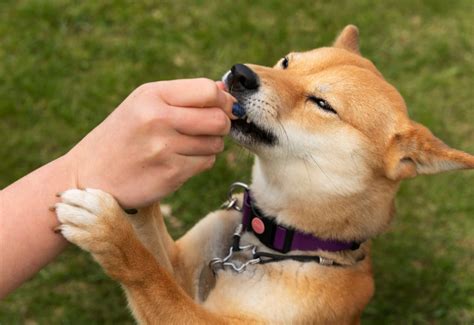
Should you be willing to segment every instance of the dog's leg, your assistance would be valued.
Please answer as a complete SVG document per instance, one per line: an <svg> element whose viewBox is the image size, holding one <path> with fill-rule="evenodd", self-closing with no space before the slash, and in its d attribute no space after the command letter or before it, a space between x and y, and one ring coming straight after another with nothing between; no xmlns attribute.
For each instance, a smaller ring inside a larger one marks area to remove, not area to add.
<svg viewBox="0 0 474 325"><path fill-rule="evenodd" d="M191 299L156 260L140 241L125 214L113 197L101 191L92 189L82 190L72 189L61 194L62 203L56 204L56 213L61 224L59 228L65 238L91 253L98 263L104 268L105 272L124 286L129 301L135 316L140 322L148 324L154 323L173 324L193 323L200 324L221 324L245 321L250 321L239 316L234 317L228 316L222 317L206 310Z"/></svg>
<svg viewBox="0 0 474 325"><path fill-rule="evenodd" d="M201 297L205 296L202 289L198 294L196 283L206 282L200 289L212 286L213 277L208 268L208 263L212 258L226 254L234 231L241 218L241 214L234 210L227 211L221 210L212 213L207 216L175 243L168 232L158 203L149 208L139 210L137 214L128 217L134 227L139 239L165 269L173 275L175 279L191 297ZM201 281L195 281L198 277Z"/></svg>
<svg viewBox="0 0 474 325"><path fill-rule="evenodd" d="M208 265L211 259L217 257L222 257L226 255L232 242L232 235L241 219L241 213L234 210L219 210L211 213L197 223L195 226L176 242L177 251L177 255L175 267L176 273L182 281L180 283L191 296L198 300L202 300L207 296L207 292L213 285L214 277Z"/></svg>
<svg viewBox="0 0 474 325"><path fill-rule="evenodd" d="M156 203L150 207L139 210L137 214L131 215L130 214L129 219L135 230L139 239L165 269L172 274L174 274L174 270L172 264L176 257L176 246L174 241L171 237L168 232L162 216L159 203Z"/></svg>
<svg viewBox="0 0 474 325"><path fill-rule="evenodd" d="M206 295L202 292L197 293L196 279L201 277L201 282L206 282L208 287L213 277L208 268L208 263L212 258L223 255L229 247L232 234L241 218L241 214L234 210L221 210L211 213L204 218L175 243L168 232L158 203L148 208L142 209L135 215L130 215L129 219L135 229L139 239L165 269L173 275L175 279L191 297L202 297ZM237 198L242 201L242 194ZM200 289L206 287L205 283Z"/></svg>

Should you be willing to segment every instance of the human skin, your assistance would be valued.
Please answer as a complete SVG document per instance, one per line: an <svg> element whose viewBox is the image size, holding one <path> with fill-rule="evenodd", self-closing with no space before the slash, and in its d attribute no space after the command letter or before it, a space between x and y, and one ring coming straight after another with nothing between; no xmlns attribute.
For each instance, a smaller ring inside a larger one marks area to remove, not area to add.
<svg viewBox="0 0 474 325"><path fill-rule="evenodd" d="M222 83L202 78L148 83L137 88L100 124L66 154L34 171L0 191L0 298L4 297L32 276L59 254L67 244L63 237L52 230L59 225L55 214L49 210L57 201L56 194L70 188L98 188L112 194L125 209L143 207L159 200L178 189L189 178L213 166L216 155L224 149L223 137L229 132L232 106L235 99L225 91Z"/></svg>

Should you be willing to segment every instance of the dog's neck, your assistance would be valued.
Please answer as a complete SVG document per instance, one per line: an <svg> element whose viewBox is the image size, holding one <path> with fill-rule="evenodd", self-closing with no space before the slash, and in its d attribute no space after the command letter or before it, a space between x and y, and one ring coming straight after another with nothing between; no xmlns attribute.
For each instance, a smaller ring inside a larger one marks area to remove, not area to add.
<svg viewBox="0 0 474 325"><path fill-rule="evenodd" d="M393 201L398 185L385 182L367 182L365 187L358 184L357 191L349 192L327 192L327 180L324 174L308 173L304 166L298 166L296 162L287 161L283 164L271 159L263 159L257 157L253 169L253 181L251 187L254 197L259 206L265 213L276 217L279 223L304 230L322 238L346 241L364 241L378 234L386 229L394 213Z"/></svg>

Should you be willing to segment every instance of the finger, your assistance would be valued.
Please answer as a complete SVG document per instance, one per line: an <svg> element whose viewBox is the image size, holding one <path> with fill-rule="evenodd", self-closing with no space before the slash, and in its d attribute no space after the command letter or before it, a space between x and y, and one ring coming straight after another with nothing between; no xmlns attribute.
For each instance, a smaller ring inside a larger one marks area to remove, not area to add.
<svg viewBox="0 0 474 325"><path fill-rule="evenodd" d="M226 87L224 83L225 82L220 81L216 81L216 83L217 87L221 90L226 91Z"/></svg>
<svg viewBox="0 0 474 325"><path fill-rule="evenodd" d="M209 79L201 78L196 79L190 79L172 80L159 83L159 87L156 88L162 99L171 106L190 107L204 108L205 107L218 107L224 109L232 106L232 96L219 88L215 82Z"/></svg>
<svg viewBox="0 0 474 325"><path fill-rule="evenodd" d="M207 156L184 156L185 160L185 162L189 168L184 172L185 174L186 179L187 179L195 175L207 170L211 169L214 165L216 160L216 156L214 155L211 155Z"/></svg>
<svg viewBox="0 0 474 325"><path fill-rule="evenodd" d="M239 118L232 113L233 104L237 102L237 101L233 96L228 93L224 93L227 95L225 96L230 96L230 99L228 100L226 105L222 108L223 110L229 118L233 120L237 119Z"/></svg>
<svg viewBox="0 0 474 325"><path fill-rule="evenodd" d="M159 173L156 178L161 180L159 181L164 184L166 188L164 195L171 193L180 187L190 178L200 173L213 167L216 160L216 155L204 156L186 156L175 154L173 155L169 155L168 160L169 168L169 172L163 173L163 168L158 168Z"/></svg>
<svg viewBox="0 0 474 325"><path fill-rule="evenodd" d="M216 136L223 136L228 134L230 130L230 120L222 110L218 108L198 109L200 108L170 107L171 112L170 116L171 126L181 134L195 136L201 135Z"/></svg>
<svg viewBox="0 0 474 325"><path fill-rule="evenodd" d="M202 156L190 156L180 155L176 154L178 155L173 155L169 162L173 166L181 166L177 169L178 173L167 175L160 175L166 179L169 186L174 189L178 188L183 184L190 178L200 173L213 167L216 160L216 155Z"/></svg>
<svg viewBox="0 0 474 325"><path fill-rule="evenodd" d="M216 84L218 88L226 93L226 95L230 96L231 103L232 105L226 105L223 109L227 115L231 119L238 119L238 117L233 114L233 107L231 106L235 103L237 103L237 99L230 94L227 90L226 86L225 85L222 81L216 81Z"/></svg>
<svg viewBox="0 0 474 325"><path fill-rule="evenodd" d="M188 156L205 156L214 155L219 153L223 151L224 147L224 141L222 137L216 136L193 136L181 135L176 137L172 144L175 152L181 155Z"/></svg>

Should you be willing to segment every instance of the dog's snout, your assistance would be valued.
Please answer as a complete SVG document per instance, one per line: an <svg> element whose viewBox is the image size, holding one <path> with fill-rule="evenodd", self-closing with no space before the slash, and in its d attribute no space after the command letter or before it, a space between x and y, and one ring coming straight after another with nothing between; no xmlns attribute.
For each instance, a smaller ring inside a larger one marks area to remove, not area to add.
<svg viewBox="0 0 474 325"><path fill-rule="evenodd" d="M231 78L230 86L234 89L243 88L246 90L256 90L259 86L259 82L257 74L253 71L247 66L243 64L235 64L231 69L231 73L229 77Z"/></svg>

